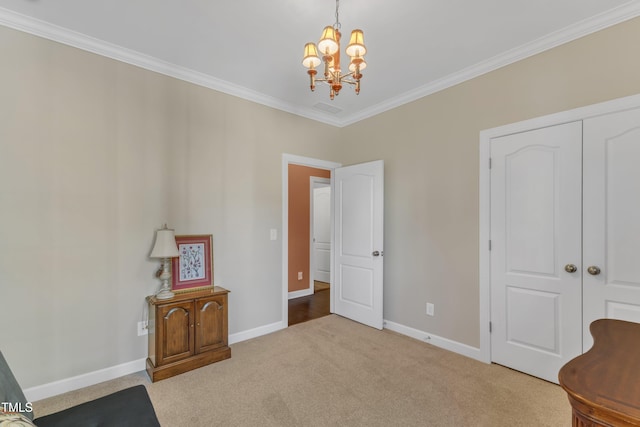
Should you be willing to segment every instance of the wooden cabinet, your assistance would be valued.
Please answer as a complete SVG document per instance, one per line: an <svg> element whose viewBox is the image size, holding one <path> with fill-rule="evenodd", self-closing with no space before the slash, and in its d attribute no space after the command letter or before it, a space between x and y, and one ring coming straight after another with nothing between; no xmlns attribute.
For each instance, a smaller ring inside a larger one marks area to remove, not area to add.
<svg viewBox="0 0 640 427"><path fill-rule="evenodd" d="M149 309L149 356L147 360L147 370L152 382L166 378L231 357L231 351L228 345L228 310L228 290L218 287L211 290L180 294L171 299L159 300L152 296L147 298Z"/></svg>

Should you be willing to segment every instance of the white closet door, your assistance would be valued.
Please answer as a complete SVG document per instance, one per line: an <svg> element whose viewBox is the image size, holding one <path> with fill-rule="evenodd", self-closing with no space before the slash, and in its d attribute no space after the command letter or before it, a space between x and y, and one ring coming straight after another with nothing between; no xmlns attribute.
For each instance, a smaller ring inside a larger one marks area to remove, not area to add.
<svg viewBox="0 0 640 427"><path fill-rule="evenodd" d="M572 358L580 354L582 349L581 240L581 206L582 126L580 121L492 139L491 144L491 322L492 326L491 347L492 361L556 383L559 369ZM577 269L572 273L570 265Z"/></svg>
<svg viewBox="0 0 640 427"><path fill-rule="evenodd" d="M584 253L583 282L584 302L584 351L588 350L593 342L589 330L590 323L599 318L612 318L640 322L640 109L636 109L584 120Z"/></svg>

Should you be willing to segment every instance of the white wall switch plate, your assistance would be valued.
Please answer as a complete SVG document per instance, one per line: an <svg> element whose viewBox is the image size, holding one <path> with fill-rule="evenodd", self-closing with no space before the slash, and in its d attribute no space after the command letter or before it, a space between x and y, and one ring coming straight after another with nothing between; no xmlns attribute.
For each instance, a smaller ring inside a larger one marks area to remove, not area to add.
<svg viewBox="0 0 640 427"><path fill-rule="evenodd" d="M427 303L426 306L426 314L430 316L434 316L434 304L430 303Z"/></svg>
<svg viewBox="0 0 640 427"><path fill-rule="evenodd" d="M277 240L277 229L270 229L270 240L274 241Z"/></svg>

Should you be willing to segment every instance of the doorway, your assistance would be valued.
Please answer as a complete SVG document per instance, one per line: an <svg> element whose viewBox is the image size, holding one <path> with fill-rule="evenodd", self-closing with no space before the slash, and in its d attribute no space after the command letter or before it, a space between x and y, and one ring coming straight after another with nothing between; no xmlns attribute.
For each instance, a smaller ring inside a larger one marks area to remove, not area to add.
<svg viewBox="0 0 640 427"><path fill-rule="evenodd" d="M297 303L303 307L307 307L308 311L317 313L315 306L322 302L314 301L314 284L310 266L311 240L310 210L311 208L310 175L306 176L303 180L291 182L290 175L290 165L300 166L328 171L332 174L333 170L341 166L339 163L287 154L283 154L282 163L283 188L282 192L283 196L282 252L283 266L282 270L283 290L283 304L282 317L283 327L287 327L289 318L289 307ZM302 242L300 247L292 245L290 241L290 184L302 186L309 197L306 202L307 213L301 217L306 227L306 238ZM302 267L290 268L292 263L290 255L295 255L296 251L304 254L300 259ZM291 294L289 285L291 281L300 282L295 294ZM329 302L329 312L333 312L333 303L329 297L330 289L326 291L326 298ZM332 244L330 244L329 254L332 250ZM298 279L300 271L303 278ZM330 225L332 220L332 214L330 214ZM308 266L305 270L304 263ZM329 256L330 265L332 261ZM296 314L296 318L301 317Z"/></svg>
<svg viewBox="0 0 640 427"><path fill-rule="evenodd" d="M283 324L288 320L288 300L291 269L289 265L292 253L290 234L290 211L289 186L294 184L289 175L289 167L295 165L307 165L331 170L331 230L332 234L330 256L330 312L378 329L383 329L383 293L384 181L384 160L379 160L342 167L335 163L283 154ZM304 249L309 261L309 241ZM307 212L307 226L309 217Z"/></svg>

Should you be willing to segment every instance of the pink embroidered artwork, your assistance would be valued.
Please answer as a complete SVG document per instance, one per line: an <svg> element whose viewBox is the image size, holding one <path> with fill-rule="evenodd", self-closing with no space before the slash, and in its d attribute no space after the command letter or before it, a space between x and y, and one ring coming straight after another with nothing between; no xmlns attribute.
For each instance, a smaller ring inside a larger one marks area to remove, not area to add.
<svg viewBox="0 0 640 427"><path fill-rule="evenodd" d="M180 259L179 261L180 265L180 281L185 281L196 280L205 278L205 248L203 243L198 243L194 244L185 244L179 245Z"/></svg>

